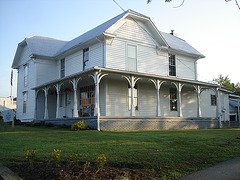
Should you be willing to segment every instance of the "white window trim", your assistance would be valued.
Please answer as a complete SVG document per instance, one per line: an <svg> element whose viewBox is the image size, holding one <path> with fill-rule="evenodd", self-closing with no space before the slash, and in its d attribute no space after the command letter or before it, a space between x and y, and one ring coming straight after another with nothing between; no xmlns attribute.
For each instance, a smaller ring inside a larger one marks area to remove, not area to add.
<svg viewBox="0 0 240 180"><path fill-rule="evenodd" d="M127 71L131 71L129 70L128 61L128 46L132 46L136 47L136 70L134 70L134 72L138 72L138 52L137 54L138 50L138 46L136 44L132 44L126 43L125 49L126 49L125 53L126 59L125 57L126 69Z"/></svg>

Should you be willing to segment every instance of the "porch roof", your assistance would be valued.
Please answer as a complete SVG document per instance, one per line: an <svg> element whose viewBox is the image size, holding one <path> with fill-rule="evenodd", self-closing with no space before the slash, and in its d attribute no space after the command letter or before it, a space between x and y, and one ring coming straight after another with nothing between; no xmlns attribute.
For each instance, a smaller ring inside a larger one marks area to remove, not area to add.
<svg viewBox="0 0 240 180"><path fill-rule="evenodd" d="M106 68L96 66L92 68L82 72L76 73L66 77L57 79L32 88L34 90L43 88L47 86L55 85L55 84L67 81L77 77L79 77L90 74L95 71L100 71L106 73L118 74L125 75L131 75L144 78L164 80L167 81L178 82L187 84L196 85L205 86L213 88L220 88L220 86L216 84L194 80L184 79L174 77L164 76L146 73L137 72L121 70L116 69Z"/></svg>

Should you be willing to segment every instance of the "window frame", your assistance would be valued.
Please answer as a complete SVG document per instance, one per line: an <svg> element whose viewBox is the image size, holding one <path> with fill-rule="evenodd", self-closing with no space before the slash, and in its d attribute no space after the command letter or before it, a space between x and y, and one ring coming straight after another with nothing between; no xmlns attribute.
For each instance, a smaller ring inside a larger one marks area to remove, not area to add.
<svg viewBox="0 0 240 180"><path fill-rule="evenodd" d="M217 104L217 102L216 95L211 94L210 97L211 102L211 106L216 106Z"/></svg>
<svg viewBox="0 0 240 180"><path fill-rule="evenodd" d="M172 54L169 54L168 58L169 56L169 76L176 76L177 72L176 74L176 56Z"/></svg>
<svg viewBox="0 0 240 180"><path fill-rule="evenodd" d="M83 71L87 69L88 68L89 60L89 48L85 48L84 50L83 48Z"/></svg>
<svg viewBox="0 0 240 180"><path fill-rule="evenodd" d="M64 58L60 60L60 78L64 78L65 76L65 67L66 65L65 58Z"/></svg>
<svg viewBox="0 0 240 180"><path fill-rule="evenodd" d="M126 62L127 66L127 70L130 71L137 72L137 45L127 44L126 58L127 64ZM130 52L129 47L134 47L135 49L135 51L134 56L136 57L131 57L131 53ZM130 63L131 62L135 63L134 64L134 68L131 68Z"/></svg>
<svg viewBox="0 0 240 180"><path fill-rule="evenodd" d="M137 84L135 84L135 86L133 88L133 97L134 95L133 100L135 110L139 110L139 98L138 100L139 94L139 89ZM131 88L129 84L128 85L128 109L130 112L131 108Z"/></svg>
<svg viewBox="0 0 240 180"><path fill-rule="evenodd" d="M23 94L23 114L26 114L27 110L27 100L28 96L27 95L27 91L24 91Z"/></svg>
<svg viewBox="0 0 240 180"><path fill-rule="evenodd" d="M25 88L28 84L28 77L29 69L28 64L26 64L22 67L24 67L24 86Z"/></svg>
<svg viewBox="0 0 240 180"><path fill-rule="evenodd" d="M178 102L177 93L177 89L175 88L170 88L169 91L169 97L170 107L170 111L177 111L178 109L177 110L178 106Z"/></svg>

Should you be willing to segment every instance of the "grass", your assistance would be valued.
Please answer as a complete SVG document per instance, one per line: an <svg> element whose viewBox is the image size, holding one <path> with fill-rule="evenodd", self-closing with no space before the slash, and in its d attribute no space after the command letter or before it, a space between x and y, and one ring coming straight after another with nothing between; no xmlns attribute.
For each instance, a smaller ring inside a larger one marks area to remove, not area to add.
<svg viewBox="0 0 240 180"><path fill-rule="evenodd" d="M95 162L96 158L101 154L105 154L107 158L107 166L121 168L148 169L161 170L163 178L174 179L195 171L232 158L240 156L240 139L236 139L240 136L240 128L230 129L193 130L156 131L113 132L109 131L99 132L90 130L77 132L66 129L62 129L41 127L30 127L16 126L13 132L9 126L7 130L4 129L2 123L0 123L0 162L7 166L13 163L22 163L25 159L25 151L34 149L38 150L38 157L41 162L50 158L50 153L55 149L60 149L62 154L61 159L63 161L71 154L84 154L82 161L86 161Z"/></svg>

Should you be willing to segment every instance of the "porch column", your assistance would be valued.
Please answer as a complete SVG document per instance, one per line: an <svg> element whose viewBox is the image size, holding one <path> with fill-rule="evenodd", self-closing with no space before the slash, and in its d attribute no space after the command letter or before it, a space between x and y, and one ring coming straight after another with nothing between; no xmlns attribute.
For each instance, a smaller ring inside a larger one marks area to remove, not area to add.
<svg viewBox="0 0 240 180"><path fill-rule="evenodd" d="M34 114L34 118L36 121L37 117L37 97L39 90L35 90L35 101Z"/></svg>
<svg viewBox="0 0 240 180"><path fill-rule="evenodd" d="M96 71L93 73L95 74L89 75L93 78L95 86L95 105L94 112L94 116L100 116L99 101L99 84L101 80L104 76L109 75L107 74L102 74L101 71Z"/></svg>
<svg viewBox="0 0 240 180"><path fill-rule="evenodd" d="M60 101L59 97L60 89L61 85L57 84L55 85L57 96L56 110L56 118L60 118Z"/></svg>
<svg viewBox="0 0 240 180"><path fill-rule="evenodd" d="M161 116L160 101L160 97L159 93L161 85L165 82L160 80L155 80L151 79L149 80L152 81L156 88L157 92L157 116L160 117Z"/></svg>
<svg viewBox="0 0 240 180"><path fill-rule="evenodd" d="M46 87L44 88L45 96L45 108L44 115L44 119L48 119L48 99L47 101L48 97L47 99L48 95L48 89L50 89Z"/></svg>
<svg viewBox="0 0 240 180"><path fill-rule="evenodd" d="M137 81L141 79L141 78L136 77L132 76L124 76L123 74L122 78L123 77L128 81L129 85L131 88L131 116L136 116L136 114L134 104L134 96L133 89L135 86Z"/></svg>
<svg viewBox="0 0 240 180"><path fill-rule="evenodd" d="M196 90L197 94L197 116L198 118L201 117L201 109L200 98L201 88L198 84L198 86L194 86Z"/></svg>
<svg viewBox="0 0 240 180"><path fill-rule="evenodd" d="M181 105L181 92L182 88L184 85L185 84L177 83L176 85L178 93L178 107L177 105L178 113L178 117L183 117Z"/></svg>
<svg viewBox="0 0 240 180"><path fill-rule="evenodd" d="M81 78L76 79L75 77L71 82L73 86L74 92L74 102L73 113L73 117L78 117L78 113L77 98L77 84L80 79Z"/></svg>
<svg viewBox="0 0 240 180"><path fill-rule="evenodd" d="M100 115L99 100L99 84L101 80L104 76L109 75L107 74L102 74L101 71L95 71L94 73L90 75L93 78L95 86L95 101L94 116L97 116L97 128L99 132L100 130L100 123L99 119Z"/></svg>

